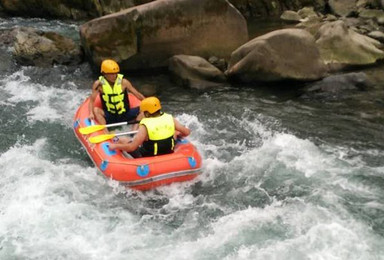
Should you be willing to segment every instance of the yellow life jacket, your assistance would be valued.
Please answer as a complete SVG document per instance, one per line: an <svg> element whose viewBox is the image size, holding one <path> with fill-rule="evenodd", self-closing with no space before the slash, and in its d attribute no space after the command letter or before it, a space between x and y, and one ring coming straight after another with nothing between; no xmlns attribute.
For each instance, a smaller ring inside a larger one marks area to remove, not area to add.
<svg viewBox="0 0 384 260"><path fill-rule="evenodd" d="M173 118L171 115L164 113L161 116L157 117L143 118L140 122L140 124L145 125L147 129L148 135L148 141L143 142L143 148L148 152L147 156L165 154L173 152L174 148L174 138L173 138L175 131L175 126Z"/></svg>
<svg viewBox="0 0 384 260"><path fill-rule="evenodd" d="M126 91L122 91L122 85L123 75L119 73L112 88L108 81L102 76L99 77L99 80L102 85L102 91L101 98L104 109L110 113L115 114L121 114L129 110L129 105Z"/></svg>

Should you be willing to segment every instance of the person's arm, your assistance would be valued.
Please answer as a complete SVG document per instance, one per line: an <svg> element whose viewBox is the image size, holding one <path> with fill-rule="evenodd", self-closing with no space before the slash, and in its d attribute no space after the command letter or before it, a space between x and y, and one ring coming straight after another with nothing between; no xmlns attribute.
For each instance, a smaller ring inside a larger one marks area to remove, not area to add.
<svg viewBox="0 0 384 260"><path fill-rule="evenodd" d="M88 105L89 113L89 118L92 120L94 120L95 117L94 112L94 102L96 98L99 93L100 82L101 81L97 80L93 83L92 87L92 91L90 96L89 107Z"/></svg>
<svg viewBox="0 0 384 260"><path fill-rule="evenodd" d="M131 140L127 142L121 143L112 143L109 145L109 149L112 150L116 149L123 150L128 152L132 152L136 150L139 146L143 144L143 143L147 138L147 131L145 126L144 125L140 125L138 132L135 137Z"/></svg>
<svg viewBox="0 0 384 260"><path fill-rule="evenodd" d="M132 86L132 85L127 79L123 79L122 84L123 82L123 87L124 85L126 89L131 93L136 96L139 100L142 100L146 97L142 94Z"/></svg>
<svg viewBox="0 0 384 260"><path fill-rule="evenodd" d="M179 122L174 118L175 129L177 132L177 136L180 136L185 137L189 135L191 131L190 130L190 129L186 127Z"/></svg>

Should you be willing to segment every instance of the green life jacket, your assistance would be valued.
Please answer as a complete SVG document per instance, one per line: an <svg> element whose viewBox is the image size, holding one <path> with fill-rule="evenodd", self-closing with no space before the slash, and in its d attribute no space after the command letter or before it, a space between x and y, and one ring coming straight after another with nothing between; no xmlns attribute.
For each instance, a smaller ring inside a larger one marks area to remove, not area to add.
<svg viewBox="0 0 384 260"><path fill-rule="evenodd" d="M143 142L143 148L151 155L159 155L163 154L172 153L174 149L174 138L173 138L175 131L175 126L173 118L171 115L164 113L160 117L155 117L143 118L140 122L140 124L145 125L147 129L148 135L148 141Z"/></svg>
<svg viewBox="0 0 384 260"><path fill-rule="evenodd" d="M103 108L107 111L112 114L121 114L129 110L129 101L127 97L127 91L122 91L122 85L123 75L119 73L112 88L108 81L102 76L99 77L99 80L102 85L102 90L101 97Z"/></svg>

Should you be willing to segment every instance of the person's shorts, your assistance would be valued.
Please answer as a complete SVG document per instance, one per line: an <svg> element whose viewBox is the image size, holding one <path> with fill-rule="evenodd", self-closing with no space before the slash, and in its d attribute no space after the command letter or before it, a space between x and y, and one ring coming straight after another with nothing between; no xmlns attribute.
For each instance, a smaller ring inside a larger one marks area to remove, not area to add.
<svg viewBox="0 0 384 260"><path fill-rule="evenodd" d="M132 108L128 111L122 114L112 114L107 111L104 111L105 117L107 124L117 123L120 122L131 121L135 120L140 111L140 108L138 107L134 107L136 108Z"/></svg>
<svg viewBox="0 0 384 260"><path fill-rule="evenodd" d="M139 146L136 150L130 153L130 154L132 157L137 158L153 156L153 153L152 153L147 150L142 146ZM174 153L172 152L174 151L170 152L170 153ZM161 155L163 154L158 154Z"/></svg>

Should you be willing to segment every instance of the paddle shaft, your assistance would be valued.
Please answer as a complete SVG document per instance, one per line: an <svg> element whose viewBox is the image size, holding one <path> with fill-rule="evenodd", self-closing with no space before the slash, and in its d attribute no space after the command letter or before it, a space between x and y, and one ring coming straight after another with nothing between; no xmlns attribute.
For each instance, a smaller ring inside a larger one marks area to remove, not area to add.
<svg viewBox="0 0 384 260"><path fill-rule="evenodd" d="M90 137L89 140L92 143L100 143L104 141L109 140L115 137L125 135L135 134L139 131L135 130L137 131L132 131L119 133L115 134L104 134Z"/></svg>
<svg viewBox="0 0 384 260"><path fill-rule="evenodd" d="M133 121L135 122L123 122L108 124L104 126L107 127L105 128L118 126L125 125L140 123L137 121Z"/></svg>
<svg viewBox="0 0 384 260"><path fill-rule="evenodd" d="M85 127L80 128L79 131L80 133L85 134L89 134L109 127L113 127L117 126L133 124L139 123L138 121L135 121L131 122L122 122L105 125L92 125Z"/></svg>
<svg viewBox="0 0 384 260"><path fill-rule="evenodd" d="M138 130L133 131L125 132L114 134L114 137L126 135L129 135L138 133Z"/></svg>

